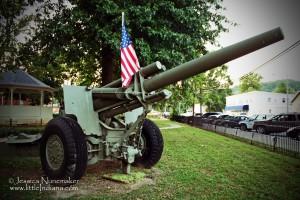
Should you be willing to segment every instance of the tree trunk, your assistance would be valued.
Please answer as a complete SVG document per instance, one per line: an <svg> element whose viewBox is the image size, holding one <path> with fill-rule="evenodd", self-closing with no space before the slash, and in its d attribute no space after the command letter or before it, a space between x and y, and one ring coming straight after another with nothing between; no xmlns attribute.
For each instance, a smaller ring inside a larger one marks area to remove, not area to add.
<svg viewBox="0 0 300 200"><path fill-rule="evenodd" d="M110 47L104 47L102 51L102 68L101 81L101 85L103 86L113 81L114 63L115 56L113 52Z"/></svg>

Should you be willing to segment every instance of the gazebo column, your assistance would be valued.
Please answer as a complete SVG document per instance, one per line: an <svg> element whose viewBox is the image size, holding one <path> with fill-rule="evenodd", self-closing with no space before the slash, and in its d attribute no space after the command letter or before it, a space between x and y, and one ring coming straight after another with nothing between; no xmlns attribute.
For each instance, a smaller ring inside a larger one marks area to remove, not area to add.
<svg viewBox="0 0 300 200"><path fill-rule="evenodd" d="M13 105L13 96L14 88L10 88L10 105Z"/></svg>
<svg viewBox="0 0 300 200"><path fill-rule="evenodd" d="M43 106L44 102L44 91L41 91L40 102L41 108Z"/></svg>
<svg viewBox="0 0 300 200"><path fill-rule="evenodd" d="M22 99L22 94L20 93L18 93L19 97L19 105L22 105L23 104Z"/></svg>
<svg viewBox="0 0 300 200"><path fill-rule="evenodd" d="M44 113L42 108L44 104L44 91L41 91L40 102L40 125L43 125L43 117Z"/></svg>
<svg viewBox="0 0 300 200"><path fill-rule="evenodd" d="M4 105L4 92L0 92L1 98L1 105Z"/></svg>

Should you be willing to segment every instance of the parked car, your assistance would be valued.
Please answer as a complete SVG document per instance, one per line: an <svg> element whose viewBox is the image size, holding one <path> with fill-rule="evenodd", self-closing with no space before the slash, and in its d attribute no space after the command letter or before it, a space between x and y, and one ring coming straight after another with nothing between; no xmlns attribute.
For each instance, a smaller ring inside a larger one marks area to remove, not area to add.
<svg viewBox="0 0 300 200"><path fill-rule="evenodd" d="M219 115L214 119L210 122L211 124L216 125L217 120L218 121L225 120L223 119L227 117L230 115L223 114L221 115Z"/></svg>
<svg viewBox="0 0 300 200"><path fill-rule="evenodd" d="M193 116L193 112L192 111L188 111L184 113L179 114L181 115L179 116L183 116L188 117Z"/></svg>
<svg viewBox="0 0 300 200"><path fill-rule="evenodd" d="M222 124L223 126L233 128L240 127L239 122L242 121L249 119L248 117L244 116L237 116L233 117L223 121Z"/></svg>
<svg viewBox="0 0 300 200"><path fill-rule="evenodd" d="M256 114L251 116L247 119L239 122L240 128L240 129L244 131L253 129L254 122L257 121L262 121L267 120L273 117L273 115L269 114Z"/></svg>
<svg viewBox="0 0 300 200"><path fill-rule="evenodd" d="M165 118L169 118L171 115L171 113L166 111L164 112L163 113L163 117Z"/></svg>
<svg viewBox="0 0 300 200"><path fill-rule="evenodd" d="M287 130L286 132L286 136L293 138L299 141L300 139L300 126L295 126L297 127L293 127Z"/></svg>
<svg viewBox="0 0 300 200"><path fill-rule="evenodd" d="M228 116L221 117L214 121L213 123L214 125L223 126L223 124L226 120L230 120L230 119L234 118L234 116L226 115Z"/></svg>
<svg viewBox="0 0 300 200"><path fill-rule="evenodd" d="M220 115L223 113L219 112L208 112L204 114L200 117L202 118L206 118L212 115Z"/></svg>
<svg viewBox="0 0 300 200"><path fill-rule="evenodd" d="M212 115L208 116L208 117L203 119L203 123L207 123L210 124L217 119L218 119L219 115Z"/></svg>
<svg viewBox="0 0 300 200"><path fill-rule="evenodd" d="M200 117L204 114L201 113L195 113L195 117Z"/></svg>
<svg viewBox="0 0 300 200"><path fill-rule="evenodd" d="M284 113L275 116L272 118L268 120L262 121L258 121L254 122L253 129L260 133L265 134L274 133L285 132L290 129L294 127L300 126L300 113Z"/></svg>

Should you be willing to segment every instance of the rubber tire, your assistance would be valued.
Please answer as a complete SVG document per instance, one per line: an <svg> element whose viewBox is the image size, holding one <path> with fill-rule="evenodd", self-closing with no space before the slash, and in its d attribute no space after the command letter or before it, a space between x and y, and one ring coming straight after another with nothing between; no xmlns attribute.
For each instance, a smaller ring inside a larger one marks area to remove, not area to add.
<svg viewBox="0 0 300 200"><path fill-rule="evenodd" d="M246 125L245 124L241 124L240 127L241 130L243 131L247 131L248 130Z"/></svg>
<svg viewBox="0 0 300 200"><path fill-rule="evenodd" d="M66 114L65 116L74 120L77 122L78 120L76 115L72 114Z"/></svg>
<svg viewBox="0 0 300 200"><path fill-rule="evenodd" d="M160 159L163 151L164 143L162 135L160 130L155 123L154 124L151 120L145 119L143 123L142 131L141 135L142 134L146 141L146 147L145 151L142 156L137 157L135 160L134 165L141 167L148 168L150 168L154 166Z"/></svg>
<svg viewBox="0 0 300 200"><path fill-rule="evenodd" d="M79 124L74 120L70 118L66 117L58 117L51 120L47 125L41 139L40 148L40 156L42 168L45 174L50 180L78 180L84 175L87 165L87 149L85 136ZM63 145L64 151L64 159L61 166L56 170L50 167L47 161L46 156L46 146L48 138L52 135L57 135L60 139ZM52 185L66 186L71 185L76 183L76 181L73 181L73 183L66 183L54 184Z"/></svg>
<svg viewBox="0 0 300 200"><path fill-rule="evenodd" d="M264 126L258 126L257 129L256 129L258 133L263 134L267 134L266 130Z"/></svg>
<svg viewBox="0 0 300 200"><path fill-rule="evenodd" d="M298 141L300 141L300 132L296 131L292 131L294 132L290 132L287 136L294 139Z"/></svg>

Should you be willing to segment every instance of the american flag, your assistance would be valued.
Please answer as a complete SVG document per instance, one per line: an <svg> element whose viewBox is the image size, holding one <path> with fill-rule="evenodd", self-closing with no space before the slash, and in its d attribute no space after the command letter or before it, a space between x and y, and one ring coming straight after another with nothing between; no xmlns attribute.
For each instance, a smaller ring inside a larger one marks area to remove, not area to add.
<svg viewBox="0 0 300 200"><path fill-rule="evenodd" d="M130 85L132 78L132 77L135 73L139 71L140 67L139 62L134 49L133 46L132 42L126 30L125 24L123 25L122 26L122 33L121 50L121 73L122 83L122 87L127 87Z"/></svg>

